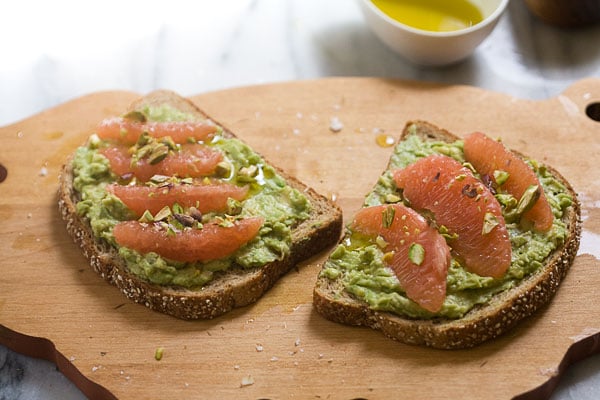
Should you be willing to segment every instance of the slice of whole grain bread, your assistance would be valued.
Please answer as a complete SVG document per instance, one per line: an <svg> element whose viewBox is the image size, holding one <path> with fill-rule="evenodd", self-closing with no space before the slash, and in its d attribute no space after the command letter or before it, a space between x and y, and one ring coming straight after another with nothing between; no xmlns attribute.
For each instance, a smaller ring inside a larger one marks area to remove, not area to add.
<svg viewBox="0 0 600 400"><path fill-rule="evenodd" d="M80 200L79 194L73 187L73 170L70 157L63 167L59 178L58 205L67 230L88 260L92 268L106 280L120 289L126 297L151 309L183 319L210 319L221 315L235 308L247 305L257 301L280 277L300 262L316 254L337 242L341 233L342 225L342 214L339 207L292 176L275 167L278 173L285 178L288 184L304 193L309 199L312 205L310 217L292 228L291 252L286 257L258 268L245 269L238 267L231 268L224 272L217 273L214 279L201 288L194 290L173 286L163 286L151 283L138 277L129 271L123 259L119 257L117 250L105 241L94 236L88 220L77 213L76 204ZM147 106L158 106L166 104L179 110L203 118L210 118L193 103L170 91L156 91L145 96L134 102L127 111L140 110ZM229 137L236 136L222 125L213 121L223 128L223 135Z"/></svg>
<svg viewBox="0 0 600 400"><path fill-rule="evenodd" d="M547 170L566 187L573 199L573 203L564 214L563 219L569 231L565 243L548 256L543 267L521 281L517 286L496 295L487 304L475 307L459 319L436 318L432 319L411 319L387 312L374 311L366 303L350 294L345 290L340 279L330 279L321 273L317 279L314 289L313 300L316 310L326 318L342 324L365 326L378 330L390 338L412 345L422 345L443 349L456 349L472 347L501 335L532 314L551 300L570 267L579 247L581 228L580 206L575 192L567 180L556 170L546 165ZM460 139L453 134L432 124L422 121L411 121L406 125L400 140L409 134L409 128L423 140L434 140L452 142ZM521 153L513 152L521 157Z"/></svg>

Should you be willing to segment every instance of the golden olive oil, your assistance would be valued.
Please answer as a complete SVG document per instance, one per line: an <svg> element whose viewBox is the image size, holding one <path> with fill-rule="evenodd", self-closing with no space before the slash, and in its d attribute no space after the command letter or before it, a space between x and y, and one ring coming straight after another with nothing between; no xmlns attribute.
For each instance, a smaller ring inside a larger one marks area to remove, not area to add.
<svg viewBox="0 0 600 400"><path fill-rule="evenodd" d="M466 0L371 0L379 9L392 18L403 24L419 29L438 32L443 32L459 30L475 25L483 20L482 12L473 4Z"/></svg>

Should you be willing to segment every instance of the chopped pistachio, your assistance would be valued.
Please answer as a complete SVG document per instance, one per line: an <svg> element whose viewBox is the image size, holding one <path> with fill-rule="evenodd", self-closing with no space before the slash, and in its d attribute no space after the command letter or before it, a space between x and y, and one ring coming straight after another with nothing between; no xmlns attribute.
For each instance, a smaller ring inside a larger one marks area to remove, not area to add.
<svg viewBox="0 0 600 400"><path fill-rule="evenodd" d="M177 150L178 148L178 146L173 139L169 136L164 136L166 137L161 138L160 143L166 146L171 150Z"/></svg>
<svg viewBox="0 0 600 400"><path fill-rule="evenodd" d="M508 172L501 170L496 170L493 172L493 176L496 183L500 186L502 185L509 179L510 175Z"/></svg>
<svg viewBox="0 0 600 400"><path fill-rule="evenodd" d="M232 167L230 163L225 161L220 161L217 165L215 172L217 176L222 177L228 177L231 173Z"/></svg>
<svg viewBox="0 0 600 400"><path fill-rule="evenodd" d="M541 194L539 185L531 185L526 190L518 201L513 196L506 194L500 195L496 195L496 197L505 208L503 212L504 218L507 222L512 222L519 221L520 217L535 204Z"/></svg>
<svg viewBox="0 0 600 400"><path fill-rule="evenodd" d="M136 146L140 147L150 143L151 139L152 139L148 132L146 131L144 131L140 136L137 141L136 144Z"/></svg>
<svg viewBox="0 0 600 400"><path fill-rule="evenodd" d="M147 120L146 115L139 111L131 111L123 115L123 119L125 119L136 122L145 123Z"/></svg>
<svg viewBox="0 0 600 400"><path fill-rule="evenodd" d="M90 148L94 148L92 149L98 148L101 142L101 140L98 135L94 133L94 134L91 135L88 142Z"/></svg>
<svg viewBox="0 0 600 400"><path fill-rule="evenodd" d="M232 215L239 215L242 211L242 205L239 201L232 198L227 199L227 214Z"/></svg>
<svg viewBox="0 0 600 400"><path fill-rule="evenodd" d="M168 224L167 226L167 230L166 232L167 236L172 237L176 236L180 231L173 225L172 224Z"/></svg>
<svg viewBox="0 0 600 400"><path fill-rule="evenodd" d="M171 207L172 211L175 215L175 213L183 214L184 212L184 208L178 203L174 203Z"/></svg>
<svg viewBox="0 0 600 400"><path fill-rule="evenodd" d="M239 180L243 182L254 182L255 178L258 173L258 167L255 165L251 165L247 167L242 167L238 172L238 180Z"/></svg>
<svg viewBox="0 0 600 400"><path fill-rule="evenodd" d="M154 218L151 213L147 210L145 210L141 217L140 217L138 221L147 223L154 222Z"/></svg>
<svg viewBox="0 0 600 400"><path fill-rule="evenodd" d="M421 265L424 260L425 254L425 250L422 245L421 245L417 243L412 243L409 248L408 256L410 261L414 264L419 265Z"/></svg>
<svg viewBox="0 0 600 400"><path fill-rule="evenodd" d="M171 178L168 176L158 174L151 176L150 181L153 183L160 184L158 183L163 183L169 180Z"/></svg>
<svg viewBox="0 0 600 400"><path fill-rule="evenodd" d="M471 172L475 173L477 172L474 166L469 162L464 162L462 165L470 170L471 170Z"/></svg>
<svg viewBox="0 0 600 400"><path fill-rule="evenodd" d="M398 195L391 193L390 193L386 195L385 199L386 203L398 203L401 199Z"/></svg>
<svg viewBox="0 0 600 400"><path fill-rule="evenodd" d="M134 158L137 160L140 160L148 156L153 152L154 148L155 147L151 144L145 144L137 149L134 154Z"/></svg>
<svg viewBox="0 0 600 400"><path fill-rule="evenodd" d="M444 225L440 225L438 229L439 232L445 239L450 240L454 240L458 239L458 233L454 232L455 233L450 233L449 229Z"/></svg>
<svg viewBox="0 0 600 400"><path fill-rule="evenodd" d="M169 207L170 206L165 206L154 216L154 220L157 221L161 221L167 218L172 215L171 210Z"/></svg>
<svg viewBox="0 0 600 400"><path fill-rule="evenodd" d="M530 185L525 191L519 200L517 206L517 210L518 214L522 214L531 208L537 201L541 195L541 191L539 185Z"/></svg>
<svg viewBox="0 0 600 400"><path fill-rule="evenodd" d="M387 241L380 235L378 235L375 240L375 241L379 248L383 249L387 247L388 245Z"/></svg>
<svg viewBox="0 0 600 400"><path fill-rule="evenodd" d="M160 361L162 359L164 351L164 348L160 347L159 347L155 350L155 354L154 356L155 360Z"/></svg>
<svg viewBox="0 0 600 400"><path fill-rule="evenodd" d="M226 228L233 227L234 225L233 220L229 218L218 217L214 219L217 221L219 226L224 227L228 227Z"/></svg>
<svg viewBox="0 0 600 400"><path fill-rule="evenodd" d="M482 235L485 235L489 233L498 225L499 225L499 221L498 220L494 214L490 212L486 212L484 217L484 221L482 229Z"/></svg>
<svg viewBox="0 0 600 400"><path fill-rule="evenodd" d="M395 208L391 206L389 206L383 211L382 215L383 221L383 227L386 228L390 228L394 220L395 212Z"/></svg>
<svg viewBox="0 0 600 400"><path fill-rule="evenodd" d="M169 147L163 144L160 144L152 149L152 151L148 157L148 162L152 165L159 163L161 161L166 158L169 152Z"/></svg>

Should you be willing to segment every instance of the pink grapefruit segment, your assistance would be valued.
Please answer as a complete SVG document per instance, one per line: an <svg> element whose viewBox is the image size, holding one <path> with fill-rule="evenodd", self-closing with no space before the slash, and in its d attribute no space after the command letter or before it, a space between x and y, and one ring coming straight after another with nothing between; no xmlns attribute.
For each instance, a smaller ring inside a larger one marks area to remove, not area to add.
<svg viewBox="0 0 600 400"><path fill-rule="evenodd" d="M224 158L222 153L200 144L191 144L182 146L182 149L169 155L161 161L155 164L150 164L146 158L138 161L132 165L132 158L128 152L127 146L115 146L102 149L99 152L108 158L113 172L120 176L131 174L141 181L146 182L154 175L177 176L182 178L189 177L193 178L207 176L214 173L220 161Z"/></svg>
<svg viewBox="0 0 600 400"><path fill-rule="evenodd" d="M115 239L119 245L135 250L142 254L154 252L161 256L175 261L186 262L198 261L203 262L222 258L230 255L257 235L263 223L263 219L259 217L253 217L236 221L230 226L222 226L217 223L204 224L203 229L185 229L174 234L168 234L166 230L155 224L148 224L135 221L128 221L119 223L114 227L113 232Z"/></svg>
<svg viewBox="0 0 600 400"><path fill-rule="evenodd" d="M443 304L446 296L446 281L450 258L450 251L443 237L434 229L430 227L425 219L415 211L400 204L367 207L360 210L356 215L351 225L351 229L362 234L373 237L381 236L387 244L385 252L393 252L389 265L396 275L407 296L428 311L435 312L439 311ZM410 253L415 250L415 246L419 246L423 251L421 255L423 259Z"/></svg>
<svg viewBox="0 0 600 400"><path fill-rule="evenodd" d="M481 175L488 175L493 179L494 171L501 170L510 174L507 180L498 187L519 200L529 186L536 185L540 188L540 195L533 207L523 214L523 218L533 223L534 229L541 231L548 231L552 226L554 218L552 211L538 179L535 173L525 162L510 151L501 143L479 132L475 132L466 137L464 141L464 151L466 160L472 164Z"/></svg>
<svg viewBox="0 0 600 400"><path fill-rule="evenodd" d="M107 190L118 198L139 217L143 215L146 210L154 215L166 206L171 206L176 203L183 207L196 207L201 213L226 211L227 207L227 202L229 198L241 201L245 198L249 190L247 186L242 187L225 183L186 185L170 185L162 187L138 186L125 186L113 184L107 186Z"/></svg>
<svg viewBox="0 0 600 400"><path fill-rule="evenodd" d="M203 122L140 122L123 118L109 118L104 120L98 125L96 133L102 139L108 139L117 141L121 143L130 145L135 144L143 132L147 132L151 137L160 138L169 136L177 143L185 143L192 139L196 141L205 140L213 135L217 132L217 126Z"/></svg>
<svg viewBox="0 0 600 400"><path fill-rule="evenodd" d="M499 202L485 185L474 176L471 171L452 158L441 155L434 155L421 159L403 169L394 171L393 176L397 187L403 190L403 195L410 203L411 207L422 213L432 213L436 224L447 228L451 238L448 243L458 257L464 261L467 269L479 275L497 278L502 277L510 265L512 249L508 233Z"/></svg>

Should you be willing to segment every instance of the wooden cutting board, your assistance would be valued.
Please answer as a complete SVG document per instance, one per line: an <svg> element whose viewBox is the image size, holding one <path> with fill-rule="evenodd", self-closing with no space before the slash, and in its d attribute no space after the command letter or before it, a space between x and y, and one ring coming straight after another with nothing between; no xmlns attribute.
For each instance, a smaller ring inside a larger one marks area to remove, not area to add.
<svg viewBox="0 0 600 400"><path fill-rule="evenodd" d="M86 377L103 386L120 399L209 398L319 398L323 399L450 398L508 399L543 386L538 395L551 389L560 371L570 360L599 351L600 309L596 304L600 275L600 180L596 171L600 149L600 124L586 116L586 108L591 115L600 100L600 79L578 81L561 95L545 101L529 101L470 87L364 78L340 78L239 88L194 96L192 100L274 163L341 204L347 218L351 217L387 163L392 148L378 145L376 139L381 133L397 137L408 119L424 119L462 135L477 129L504 140L508 145L558 168L580 193L585 221L582 248L565 282L550 305L501 338L466 351L444 351L408 346L386 339L379 332L335 324L320 317L311 306L313 285L325 253L300 265L284 277L259 302L211 321L182 321L149 310L126 299L92 271L67 234L59 216L56 203L57 175L65 157L86 139L101 118L119 114L139 95L127 92L106 92L87 95L0 130L0 162L9 173L0 186L0 247L0 324L23 334L47 338ZM329 129L334 116L344 127L337 133ZM155 349L164 348L162 360L155 360ZM4 329L4 342L10 342Z"/></svg>

